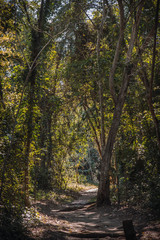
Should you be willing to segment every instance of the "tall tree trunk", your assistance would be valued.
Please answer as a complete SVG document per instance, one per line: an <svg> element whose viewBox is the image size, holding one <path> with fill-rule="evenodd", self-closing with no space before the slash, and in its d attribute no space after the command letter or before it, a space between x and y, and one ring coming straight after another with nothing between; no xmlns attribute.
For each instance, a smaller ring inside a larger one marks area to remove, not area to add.
<svg viewBox="0 0 160 240"><path fill-rule="evenodd" d="M25 204L26 206L30 206L29 197L29 159L30 147L32 139L33 127L33 117L34 95L34 89L35 81L33 81L36 78L32 75L32 83L30 88L31 88L29 92L29 103L27 117L27 136L25 152L25 173L24 186L25 200Z"/></svg>
<svg viewBox="0 0 160 240"><path fill-rule="evenodd" d="M105 141L103 135L105 135L101 132L102 151L101 166L101 171L99 185L97 199L97 206L104 204L110 205L111 204L110 197L110 179L109 175L110 167L110 162L111 156L107 154L106 156L106 154L108 150L107 149L110 144L115 141L115 136L111 141L111 136L109 137L105 147ZM122 43L124 32L124 14L123 5L121 0L118 1L118 2L120 10L120 31L119 38L118 40L114 58L110 73L109 80L110 90L114 103L116 103L116 98L114 86L114 76L118 60L120 53L120 47ZM101 131L104 131L104 119L102 118L101 119ZM102 26L103 26L105 18L105 14L104 14L103 14L101 27ZM102 106L101 107L101 117L102 117ZM112 134L112 130L110 130L110 135ZM105 13L104 8L103 6L103 12ZM100 94L100 101L101 99L102 98Z"/></svg>
<svg viewBox="0 0 160 240"><path fill-rule="evenodd" d="M97 31L97 44L96 48L97 54L97 65L98 77L99 94L100 112L100 117L101 131L100 135L101 151L103 154L105 143L105 135L104 118L104 105L103 88L103 83L100 71L100 61L99 63L100 57L100 45L101 37L103 32L103 28L107 14L106 16L106 12L105 1L103 0L103 12L101 22L98 30Z"/></svg>
<svg viewBox="0 0 160 240"><path fill-rule="evenodd" d="M109 176L110 166L113 148L118 130L121 116L127 92L129 80L129 77L131 73L132 69L131 58L135 40L137 33L140 20L140 17L143 4L143 0L138 8L136 16L135 22L133 25L132 30L131 37L127 54L122 83L120 91L117 99L112 122L104 152L102 156L101 167L101 172L99 185L98 189L97 200L97 206L100 206L104 204L109 205L110 203L110 193ZM122 7L122 1L119 0L120 10ZM117 51L121 51L120 50L117 46L116 50L115 55L117 55ZM121 17L123 17L123 11L120 11ZM113 72L112 74L112 80L113 78Z"/></svg>
<svg viewBox="0 0 160 240"><path fill-rule="evenodd" d="M159 154L160 152L160 133L159 122L156 116L152 100L153 85L154 79L155 62L156 60L156 49L157 35L158 23L159 7L159 3L160 1L158 0L157 1L157 6L155 20L155 28L154 41L153 50L152 67L151 75L150 86L148 98L148 103L149 107L152 117L152 118L155 126L157 138L157 142L159 150Z"/></svg>
<svg viewBox="0 0 160 240"><path fill-rule="evenodd" d="M156 115L155 109L153 103L152 96L153 88L154 76L156 57L156 44L158 24L159 6L159 0L157 0L157 4L155 18L154 38L153 50L152 61L151 78L149 82L149 79L146 68L145 69L144 63L142 59L142 54L140 48L139 50L140 64L141 62L142 69L140 72L140 78L141 78L146 90L146 96L148 105L153 121L155 128L157 140L157 144L159 151L159 155L160 153L160 126L159 121ZM160 170L160 163L158 160L157 163L157 169Z"/></svg>
<svg viewBox="0 0 160 240"><path fill-rule="evenodd" d="M30 76L28 81L29 83L28 104L28 109L26 117L27 117L27 134L26 139L25 158L25 165L24 184L24 188L25 204L26 206L30 206L29 197L29 159L30 149L34 127L33 126L33 112L35 101L34 103L35 95L35 89L37 70L37 59L40 53L41 43L43 36L42 32L44 17L43 19L44 0L41 0L41 4L39 18L37 24L38 22L38 29L42 31L38 32L34 29L31 30L32 41L31 42L31 52L32 68L32 72Z"/></svg>

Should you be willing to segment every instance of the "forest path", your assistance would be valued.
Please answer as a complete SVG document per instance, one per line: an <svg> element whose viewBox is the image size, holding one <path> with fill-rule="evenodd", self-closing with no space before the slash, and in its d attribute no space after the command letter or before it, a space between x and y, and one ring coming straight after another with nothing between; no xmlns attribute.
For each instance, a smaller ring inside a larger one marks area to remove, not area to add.
<svg viewBox="0 0 160 240"><path fill-rule="evenodd" d="M77 239L89 240L93 239L96 240L100 239L102 240L106 239L107 240L112 239L123 240L125 239L122 224L123 220L129 219L133 220L136 231L142 232L142 228L146 225L147 220L145 216L141 213L137 212L131 208L123 208L119 209L115 206L103 207L97 208L95 202L96 197L97 193L97 189L91 189L86 191L82 191L79 198L71 203L61 206L57 206L51 202L43 201L35 203L37 207L41 217L41 221L34 227L30 228L32 233L32 237L37 240L79 240Z"/></svg>
<svg viewBox="0 0 160 240"><path fill-rule="evenodd" d="M57 217L63 219L67 220L67 227L71 236L90 239L95 238L103 238L108 236L117 237L123 236L123 232L122 225L119 218L115 218L115 216L112 212L111 207L108 208L108 212L106 207L101 208L97 208L95 203L95 199L97 194L97 189L91 189L84 192L81 192L81 196L78 200L74 201L69 205L62 209L58 212Z"/></svg>

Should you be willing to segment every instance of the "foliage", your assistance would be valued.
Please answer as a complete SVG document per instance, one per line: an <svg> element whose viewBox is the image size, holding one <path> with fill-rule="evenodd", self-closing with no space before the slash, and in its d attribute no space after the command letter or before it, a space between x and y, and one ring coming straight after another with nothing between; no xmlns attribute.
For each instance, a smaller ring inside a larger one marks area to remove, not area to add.
<svg viewBox="0 0 160 240"><path fill-rule="evenodd" d="M108 134L113 120L113 114L115 107L109 88L109 77L119 32L119 9L116 1L112 1L106 4L107 13L99 41L99 52L97 52L97 30L101 23L103 12L103 7L99 1L47 1L6 1L0 0L1 10L0 35L1 46L0 51L0 138L0 201L5 213L1 215L1 227L5 224L7 229L11 226L19 228L22 222L21 217L25 211L26 199L30 200L30 195L36 199L44 191L54 191L67 190L71 183L77 184L83 182L98 182L100 175L100 168L103 151L102 135L107 143ZM153 46L152 33L151 29L154 24L156 6L153 1L144 4L139 30L133 52L132 63L133 70L130 76L130 82L127 95L113 152L110 171L111 191L113 201L129 204L144 204L153 208L160 208L160 192L159 179L160 165L159 161L160 153L158 148L156 131L153 118L148 105L143 75L146 74L148 81L151 77ZM134 20L134 4L139 1L132 1L132 7L124 0L125 16L128 21L114 78L115 84L115 93L119 92L125 66L125 52L129 44L131 27ZM159 70L159 44L157 39L155 70L152 99L153 107L159 124L160 119L159 92L160 87L159 82L160 77ZM142 47L147 38L150 33L150 41L146 47ZM158 40L160 34L158 29L157 36ZM140 57L140 48L142 52Z"/></svg>

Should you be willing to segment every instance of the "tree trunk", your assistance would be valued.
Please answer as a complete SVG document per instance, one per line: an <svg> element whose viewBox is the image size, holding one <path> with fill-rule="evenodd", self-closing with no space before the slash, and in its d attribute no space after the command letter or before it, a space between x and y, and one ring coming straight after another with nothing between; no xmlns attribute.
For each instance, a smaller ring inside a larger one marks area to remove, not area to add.
<svg viewBox="0 0 160 240"><path fill-rule="evenodd" d="M160 153L160 126L159 121L156 115L155 109L153 104L152 95L153 90L154 76L156 56L157 35L157 34L159 14L159 0L157 0L157 4L155 17L155 21L154 38L153 50L152 61L151 78L150 82L149 79L148 74L143 62L141 50L139 48L140 63L141 61L142 71L140 72L140 76L144 85L146 89L146 96L148 104L149 109L152 117L155 128L157 140L157 145L159 149L159 155ZM160 164L158 160L157 163L157 168L160 169Z"/></svg>
<svg viewBox="0 0 160 240"><path fill-rule="evenodd" d="M24 191L25 197L24 202L25 200L25 205L29 207L30 206L29 197L29 159L30 147L32 139L33 127L33 113L34 91L35 79L35 72L33 72L34 74L30 75L32 76L32 81L31 88L29 94L29 103L27 117L27 138L26 142L25 159L25 170L24 187Z"/></svg>
<svg viewBox="0 0 160 240"><path fill-rule="evenodd" d="M97 206L104 204L110 205L110 192L109 175L110 165L112 154L112 152L116 137L118 130L119 125L123 107L125 99L128 86L128 76L126 73L126 83L124 87L123 91L119 97L119 101L118 101L114 111L114 114L112 123L111 128L109 132L107 143L105 149L105 151L102 157L101 166L101 174L98 191L97 200Z"/></svg>
<svg viewBox="0 0 160 240"><path fill-rule="evenodd" d="M3 109L5 109L5 106L3 98L3 94L2 81L1 76L0 78L0 104L2 104ZM0 106L0 107L1 107L2 106Z"/></svg>
<svg viewBox="0 0 160 240"><path fill-rule="evenodd" d="M31 74L28 80L29 84L28 103L28 109L26 117L27 119L27 133L26 140L25 159L25 165L24 184L24 194L25 198L24 201L26 206L30 206L29 197L29 159L30 149L34 127L33 126L33 115L35 92L36 77L37 73L37 67L36 69L37 64L37 60L40 53L41 43L43 36L42 32L38 32L34 29L32 29L31 32L32 39L31 42L31 58L32 62L31 69L32 69ZM44 1L42 0L41 2L40 13L38 21L38 28L42 30L43 21L44 21L43 15Z"/></svg>
<svg viewBox="0 0 160 240"><path fill-rule="evenodd" d="M119 177L119 171L118 160L116 155L116 151L115 153L115 162L116 176L116 181L117 193L117 197L118 207L120 204L120 192Z"/></svg>
<svg viewBox="0 0 160 240"><path fill-rule="evenodd" d="M53 148L52 143L52 134L51 130L52 118L52 114L49 114L48 117L48 150L47 163L47 167L48 169L51 168L52 162L52 146Z"/></svg>
<svg viewBox="0 0 160 240"><path fill-rule="evenodd" d="M123 77L121 87L116 103L112 122L108 137L107 142L105 146L104 152L102 156L101 167L101 173L98 191L97 198L97 206L100 206L104 204L108 205L110 204L109 175L110 166L113 148L118 130L121 116L127 92L129 80L129 77L131 73L133 65L131 63L132 52L133 50L135 39L137 35L138 31L138 25L139 27L141 13L144 1L142 1L138 7L136 15L135 21L132 27L132 31L129 45L126 57L126 62L125 64ZM122 1L119 1L121 19L123 16ZM115 56L118 53L116 52L121 50L118 47L115 52ZM112 80L114 75L112 72Z"/></svg>
<svg viewBox="0 0 160 240"><path fill-rule="evenodd" d="M157 0L157 4L155 20L155 27L154 42L153 49L152 66L151 77L149 93L148 99L148 103L149 107L152 117L152 118L155 126L157 138L157 142L159 149L159 154L160 152L160 135L159 122L156 116L152 100L153 85L154 79L154 74L156 57L156 53L157 37L157 33L159 18L159 3L160 1L158 0Z"/></svg>

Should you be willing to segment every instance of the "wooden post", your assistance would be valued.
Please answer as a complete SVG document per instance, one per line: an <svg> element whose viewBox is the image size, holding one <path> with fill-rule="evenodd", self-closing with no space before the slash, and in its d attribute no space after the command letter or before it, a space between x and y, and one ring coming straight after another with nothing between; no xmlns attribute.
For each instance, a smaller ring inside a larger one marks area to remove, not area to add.
<svg viewBox="0 0 160 240"><path fill-rule="evenodd" d="M123 221L123 227L126 239L127 240L137 240L136 236L136 232L135 232L132 220L127 220Z"/></svg>

